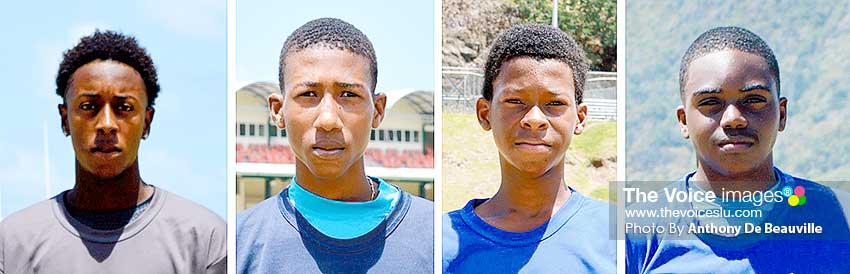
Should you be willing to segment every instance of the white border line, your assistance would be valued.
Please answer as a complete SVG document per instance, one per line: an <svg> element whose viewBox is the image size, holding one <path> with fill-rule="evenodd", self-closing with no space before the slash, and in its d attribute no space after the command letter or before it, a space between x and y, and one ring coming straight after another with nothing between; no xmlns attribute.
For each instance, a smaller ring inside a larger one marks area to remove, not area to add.
<svg viewBox="0 0 850 274"><path fill-rule="evenodd" d="M435 136L434 140L435 146L434 169L435 170L434 179L434 273L442 273L442 195L442 154L442 87L441 76L442 54L442 0L434 0L434 8L433 12L434 18L434 89L435 102L434 107Z"/></svg>
<svg viewBox="0 0 850 274"><path fill-rule="evenodd" d="M227 237L228 255L227 260L228 268L227 273L236 273L236 214L235 205L236 191L235 168L235 126L235 104L236 54L236 0L227 0L227 108L227 181Z"/></svg>
<svg viewBox="0 0 850 274"><path fill-rule="evenodd" d="M617 15L616 19L617 27L617 102L617 175L616 177L617 183L608 187L619 187L621 182L626 179L626 174L625 170L626 164L625 134L626 116L625 107L626 103L626 56L625 52L626 10L626 0L617 0ZM617 273L626 273L625 256L625 240L619 240L619 236L624 235L623 225L624 221L624 217L619 214L624 208L624 203L618 196L617 203L617 261ZM620 189L615 189L616 193L620 193Z"/></svg>

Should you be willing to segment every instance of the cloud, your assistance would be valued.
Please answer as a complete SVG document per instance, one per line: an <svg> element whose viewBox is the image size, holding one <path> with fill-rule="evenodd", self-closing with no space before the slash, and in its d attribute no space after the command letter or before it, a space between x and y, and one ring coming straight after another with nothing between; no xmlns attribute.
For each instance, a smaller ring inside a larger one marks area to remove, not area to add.
<svg viewBox="0 0 850 274"><path fill-rule="evenodd" d="M222 1L194 0L177 1L163 0L152 0L150 1L142 1L141 5L146 14L164 27L179 34L189 35L204 38L215 38L226 32L226 3Z"/></svg>
<svg viewBox="0 0 850 274"><path fill-rule="evenodd" d="M0 161L0 182L0 202L2 206L0 217L4 217L15 211L19 210L60 192L73 186L73 181L68 177L67 170L61 170L56 164L56 148L52 147L50 167L51 193L45 193L44 147L39 146L4 143L0 143L0 153L8 156Z"/></svg>
<svg viewBox="0 0 850 274"><path fill-rule="evenodd" d="M93 22L84 22L72 25L66 29L65 35L57 35L54 40L37 42L34 49L36 63L32 66L33 74L36 78L33 85L39 97L53 103L58 101L55 92L54 77L55 77L64 52L77 44L82 37L92 34L97 29L104 30L111 29L109 25Z"/></svg>

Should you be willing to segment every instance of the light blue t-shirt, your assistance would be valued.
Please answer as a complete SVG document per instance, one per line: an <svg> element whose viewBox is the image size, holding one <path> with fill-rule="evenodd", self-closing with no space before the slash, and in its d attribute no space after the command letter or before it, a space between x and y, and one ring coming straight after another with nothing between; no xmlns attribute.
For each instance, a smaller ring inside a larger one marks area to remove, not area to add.
<svg viewBox="0 0 850 274"><path fill-rule="evenodd" d="M846 273L850 268L850 229L842 205L848 194L805 179L794 177L776 169L778 182L771 190L775 191L787 187L804 187L807 203L791 207L786 200L758 206L764 212L761 218L749 218L758 227L775 226L794 228L807 227L812 224L822 227L822 233L795 232L783 233L743 233L733 236L716 233L683 233L682 235L656 232L644 233L626 232L626 273ZM655 224L661 226L675 225L688 228L692 226L722 225L723 221L716 218L712 220L687 216L680 217L626 218L626 223ZM696 210L700 205L689 202L647 204L631 205L629 209L656 210L662 207L668 207L675 210ZM691 172L678 181L665 188L695 191L690 181L695 172ZM728 219L726 225L740 225L735 219Z"/></svg>
<svg viewBox="0 0 850 274"><path fill-rule="evenodd" d="M364 202L346 202L327 199L310 192L299 186L294 178L289 190L289 200L311 225L325 235L339 239L351 239L365 234L380 224L388 216L399 200L399 191L379 178L369 177L373 181L379 184L377 197L373 200Z"/></svg>
<svg viewBox="0 0 850 274"><path fill-rule="evenodd" d="M511 232L502 230L487 223L474 212L474 208L486 201L486 199L473 199L463 208L444 215L442 221L443 273L616 273L616 241L610 231L611 204L589 198L573 190L571 197L552 217L548 222L528 232Z"/></svg>

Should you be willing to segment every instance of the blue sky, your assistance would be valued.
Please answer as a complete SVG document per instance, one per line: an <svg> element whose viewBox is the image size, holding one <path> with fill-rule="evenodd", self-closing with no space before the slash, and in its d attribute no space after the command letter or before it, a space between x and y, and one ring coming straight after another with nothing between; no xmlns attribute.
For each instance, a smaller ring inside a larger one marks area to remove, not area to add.
<svg viewBox="0 0 850 274"><path fill-rule="evenodd" d="M141 173L146 181L206 206L221 216L226 216L226 12L226 1L188 0L148 0L141 1L10 1L4 4L5 14L0 19L4 41L0 46L0 59L5 63L0 68L0 78L5 87L2 97L5 106L0 109L4 128L0 132L0 207L0 216L4 216L72 187L74 178L74 155L70 140L61 133L59 117L56 106L62 101L55 93L55 76L64 51L74 46L82 36L90 34L96 28L117 30L135 36L152 57L157 68L162 91L156 101L156 113L150 137L142 143L139 154ZM47 131L51 188L48 194L45 187L45 127Z"/></svg>
<svg viewBox="0 0 850 274"><path fill-rule="evenodd" d="M378 61L378 76L377 91L383 91L410 88L434 91L434 9L432 1L244 1L237 1L236 14L236 71L237 86L241 86L256 81L267 81L278 82L278 59L282 45L288 35L298 27L311 20L322 17L335 17L349 22L366 34L374 46Z"/></svg>

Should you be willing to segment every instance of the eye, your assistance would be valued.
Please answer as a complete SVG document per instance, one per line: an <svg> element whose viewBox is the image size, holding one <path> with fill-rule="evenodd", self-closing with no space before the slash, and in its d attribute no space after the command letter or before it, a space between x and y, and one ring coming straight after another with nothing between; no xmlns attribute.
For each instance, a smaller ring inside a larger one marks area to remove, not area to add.
<svg viewBox="0 0 850 274"><path fill-rule="evenodd" d="M721 102L718 100L714 98L710 98L706 99L699 101L697 105L700 106L712 106L719 105Z"/></svg>
<svg viewBox="0 0 850 274"><path fill-rule="evenodd" d="M298 97L317 97L317 93L314 91L306 91L299 94L298 93Z"/></svg>
<svg viewBox="0 0 850 274"><path fill-rule="evenodd" d="M340 96L343 97L359 97L359 95L351 91L343 91Z"/></svg>
<svg viewBox="0 0 850 274"><path fill-rule="evenodd" d="M552 106L562 106L566 105L566 103L562 101L554 101L547 103L547 105Z"/></svg>
<svg viewBox="0 0 850 274"><path fill-rule="evenodd" d="M505 100L506 103L511 104L523 104L523 102L521 100L517 99L509 99Z"/></svg>
<svg viewBox="0 0 850 274"><path fill-rule="evenodd" d="M79 108L82 110L94 110L95 108L95 107L94 103L90 102L84 102L80 104Z"/></svg>
<svg viewBox="0 0 850 274"><path fill-rule="evenodd" d="M764 98L760 96L753 96L745 98L744 103L747 104L764 103L768 101Z"/></svg>
<svg viewBox="0 0 850 274"><path fill-rule="evenodd" d="M124 112L132 112L134 109L134 107L130 104L125 103L123 104L118 105L117 109Z"/></svg>

